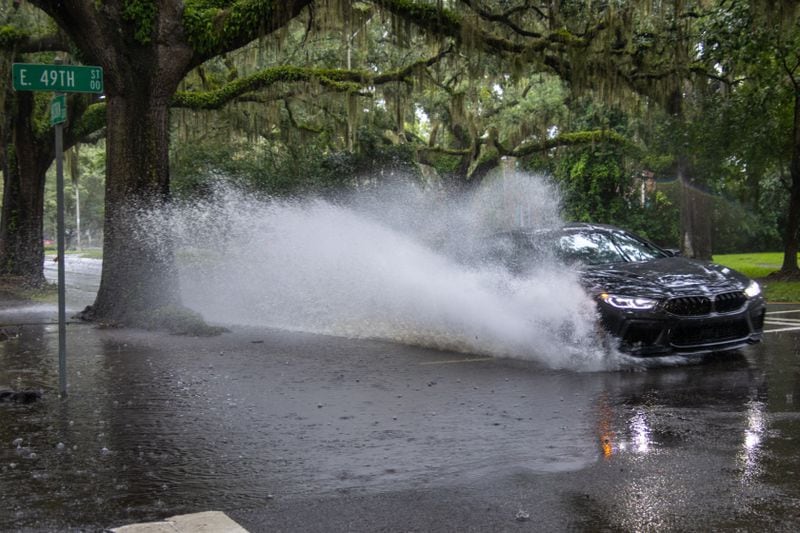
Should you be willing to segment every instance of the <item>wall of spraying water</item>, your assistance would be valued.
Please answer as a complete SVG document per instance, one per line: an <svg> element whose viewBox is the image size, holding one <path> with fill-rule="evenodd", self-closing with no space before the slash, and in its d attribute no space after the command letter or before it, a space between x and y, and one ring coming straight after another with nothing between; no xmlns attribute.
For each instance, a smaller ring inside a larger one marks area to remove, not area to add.
<svg viewBox="0 0 800 533"><path fill-rule="evenodd" d="M523 277L513 275L504 268L485 260L485 251L496 232L520 227L543 228L560 226L558 192L540 177L520 174L491 182L481 189L458 198L405 185L396 185L335 202L316 199L301 201L258 200L230 188L220 188L210 200L173 210L168 224L180 246L181 284L184 303L213 323L266 326L352 337L384 339L408 344L480 354L536 360L554 368L606 369L607 354L595 337L595 308L571 272L555 262L543 263Z"/></svg>

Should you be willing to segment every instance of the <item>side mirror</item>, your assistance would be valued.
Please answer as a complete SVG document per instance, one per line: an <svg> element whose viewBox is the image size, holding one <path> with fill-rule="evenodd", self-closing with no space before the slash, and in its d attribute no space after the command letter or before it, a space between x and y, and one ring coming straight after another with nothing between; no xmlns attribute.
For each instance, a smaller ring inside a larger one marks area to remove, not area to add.
<svg viewBox="0 0 800 533"><path fill-rule="evenodd" d="M671 257L681 256L682 255L680 250L678 249L664 249L664 250L670 258Z"/></svg>

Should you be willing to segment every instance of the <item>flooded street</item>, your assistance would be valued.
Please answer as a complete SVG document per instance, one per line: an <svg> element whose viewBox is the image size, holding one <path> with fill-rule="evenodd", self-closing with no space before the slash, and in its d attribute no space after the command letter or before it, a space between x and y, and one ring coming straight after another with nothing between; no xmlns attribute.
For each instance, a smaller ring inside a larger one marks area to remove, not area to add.
<svg viewBox="0 0 800 533"><path fill-rule="evenodd" d="M761 346L697 365L619 372L581 372L549 369L537 363L473 356L386 343L240 326L216 338L189 338L71 323L68 329L69 398L57 398L57 327L24 325L18 335L0 343L0 386L44 391L37 403L0 403L0 531L98 529L207 509L223 510L251 531L430 530L698 530L721 529L794 531L800 523L800 412L800 337L792 324L800 315L788 307L772 307L777 321ZM3 317L14 317L14 304L6 304Z"/></svg>

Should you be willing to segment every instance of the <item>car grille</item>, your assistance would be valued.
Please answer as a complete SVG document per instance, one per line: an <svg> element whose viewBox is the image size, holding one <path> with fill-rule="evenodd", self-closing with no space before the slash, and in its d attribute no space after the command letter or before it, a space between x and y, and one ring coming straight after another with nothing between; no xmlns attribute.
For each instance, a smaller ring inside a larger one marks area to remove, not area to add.
<svg viewBox="0 0 800 533"><path fill-rule="evenodd" d="M701 316L711 314L712 312L723 313L733 312L741 308L746 302L746 297L742 291L737 291L719 294L713 297L699 296L680 297L671 299L667 301L664 308L669 313L680 316Z"/></svg>
<svg viewBox="0 0 800 533"><path fill-rule="evenodd" d="M750 333L749 327L745 319L722 321L712 323L704 322L700 324L682 324L673 330L671 342L673 346L679 347L740 339L749 335Z"/></svg>

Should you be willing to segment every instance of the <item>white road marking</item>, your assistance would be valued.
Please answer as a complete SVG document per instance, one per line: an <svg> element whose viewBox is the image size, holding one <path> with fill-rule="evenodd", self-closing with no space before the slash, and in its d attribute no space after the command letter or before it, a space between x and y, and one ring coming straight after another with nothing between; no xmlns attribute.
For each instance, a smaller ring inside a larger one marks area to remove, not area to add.
<svg viewBox="0 0 800 533"><path fill-rule="evenodd" d="M781 332L790 331L800 331L800 326L795 326L794 327L790 327L778 329L776 329L765 330L762 332L767 333Z"/></svg>
<svg viewBox="0 0 800 533"><path fill-rule="evenodd" d="M774 315L783 315L796 313L800 313L800 309L792 309L794 310L772 311L768 312L765 318L765 324L772 326L786 326L773 329L765 329L763 333L774 333L781 332L800 331L800 319L796 318L782 317L784 316L777 317Z"/></svg>
<svg viewBox="0 0 800 533"><path fill-rule="evenodd" d="M787 319L779 320L774 319L770 320L769 318L764 321L765 324L772 324L780 326L800 326L800 320L785 320Z"/></svg>

